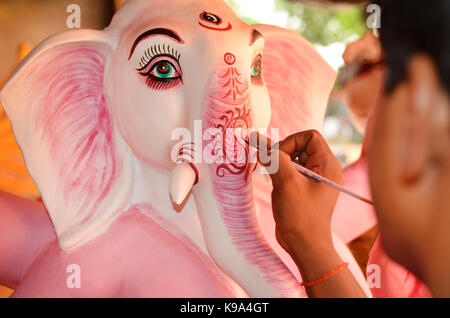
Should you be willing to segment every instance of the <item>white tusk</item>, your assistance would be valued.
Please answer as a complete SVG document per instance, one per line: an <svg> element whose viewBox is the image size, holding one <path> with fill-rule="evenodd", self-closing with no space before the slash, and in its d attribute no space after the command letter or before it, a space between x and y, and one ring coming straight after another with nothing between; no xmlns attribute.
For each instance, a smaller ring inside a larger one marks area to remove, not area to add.
<svg viewBox="0 0 450 318"><path fill-rule="evenodd" d="M191 190L193 186L197 181L197 173L191 165L183 162L175 163L175 166L171 172L170 178L169 189L171 197L175 204L180 205L185 199Z"/></svg>

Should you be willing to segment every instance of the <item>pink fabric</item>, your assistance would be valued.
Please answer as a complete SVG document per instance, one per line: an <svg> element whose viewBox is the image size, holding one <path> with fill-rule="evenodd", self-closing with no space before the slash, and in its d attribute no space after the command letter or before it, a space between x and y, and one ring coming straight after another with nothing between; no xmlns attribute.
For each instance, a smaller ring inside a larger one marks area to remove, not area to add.
<svg viewBox="0 0 450 318"><path fill-rule="evenodd" d="M377 218L373 206L353 198L343 193L340 193L332 218L332 230L346 243L350 242L377 225ZM367 159L363 155L358 161L344 168L344 187L353 191L367 198L371 198L371 194L368 174Z"/></svg>
<svg viewBox="0 0 450 318"><path fill-rule="evenodd" d="M372 293L374 297L383 298L421 298L432 297L427 287L415 276L401 265L390 259L383 249L381 239L379 235L372 249L368 263L368 269L370 269L370 264L377 264L380 268L380 283L379 288L375 287L371 288ZM374 273L368 271L367 276Z"/></svg>

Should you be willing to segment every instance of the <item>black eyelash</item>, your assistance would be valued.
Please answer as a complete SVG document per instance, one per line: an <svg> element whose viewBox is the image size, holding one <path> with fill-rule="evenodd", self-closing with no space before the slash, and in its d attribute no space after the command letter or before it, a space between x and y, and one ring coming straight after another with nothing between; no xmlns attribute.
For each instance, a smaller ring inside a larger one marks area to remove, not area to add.
<svg viewBox="0 0 450 318"><path fill-rule="evenodd" d="M141 58L139 62L138 69L136 70L141 71L146 68L149 64L154 58L162 55L166 55L173 58L174 58L179 64L181 55L177 52L177 50L165 44L156 44L146 50Z"/></svg>
<svg viewBox="0 0 450 318"><path fill-rule="evenodd" d="M174 60L178 63L178 67L179 67L181 55L177 52L177 50L165 44L155 44L146 50L140 60L137 71L138 71L140 75L146 77L146 82L147 86L155 90L162 90L169 89L176 86L181 82L182 84L182 79L181 75L176 78L166 78L166 79L153 76L151 72L155 66L155 64L150 70L146 70L155 58L161 57L165 56ZM177 71L181 74L180 70Z"/></svg>

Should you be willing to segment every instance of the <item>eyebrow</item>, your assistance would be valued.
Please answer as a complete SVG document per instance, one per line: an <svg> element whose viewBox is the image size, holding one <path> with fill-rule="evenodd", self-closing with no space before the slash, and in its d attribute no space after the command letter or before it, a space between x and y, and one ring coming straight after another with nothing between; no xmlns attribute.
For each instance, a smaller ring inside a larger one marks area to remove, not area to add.
<svg viewBox="0 0 450 318"><path fill-rule="evenodd" d="M138 44L145 39L152 36L159 35L165 36L173 40L178 43L183 44L184 44L184 42L179 35L175 32L169 29L165 28L155 28L145 32L138 36L133 45L130 52L129 58L128 60L131 58Z"/></svg>
<svg viewBox="0 0 450 318"><path fill-rule="evenodd" d="M253 45L256 40L263 37L263 36L260 32L255 29L253 29L251 35L249 46Z"/></svg>

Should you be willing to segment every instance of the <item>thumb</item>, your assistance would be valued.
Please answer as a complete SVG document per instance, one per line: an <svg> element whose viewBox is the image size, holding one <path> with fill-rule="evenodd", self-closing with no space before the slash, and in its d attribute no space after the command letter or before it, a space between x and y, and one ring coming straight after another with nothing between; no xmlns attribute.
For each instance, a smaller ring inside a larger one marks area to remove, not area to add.
<svg viewBox="0 0 450 318"><path fill-rule="evenodd" d="M272 181L273 187L276 188L284 184L293 178L301 176L292 164L291 157L285 153L281 151L275 149L271 151L271 161L270 165L266 165L266 169L270 176Z"/></svg>

